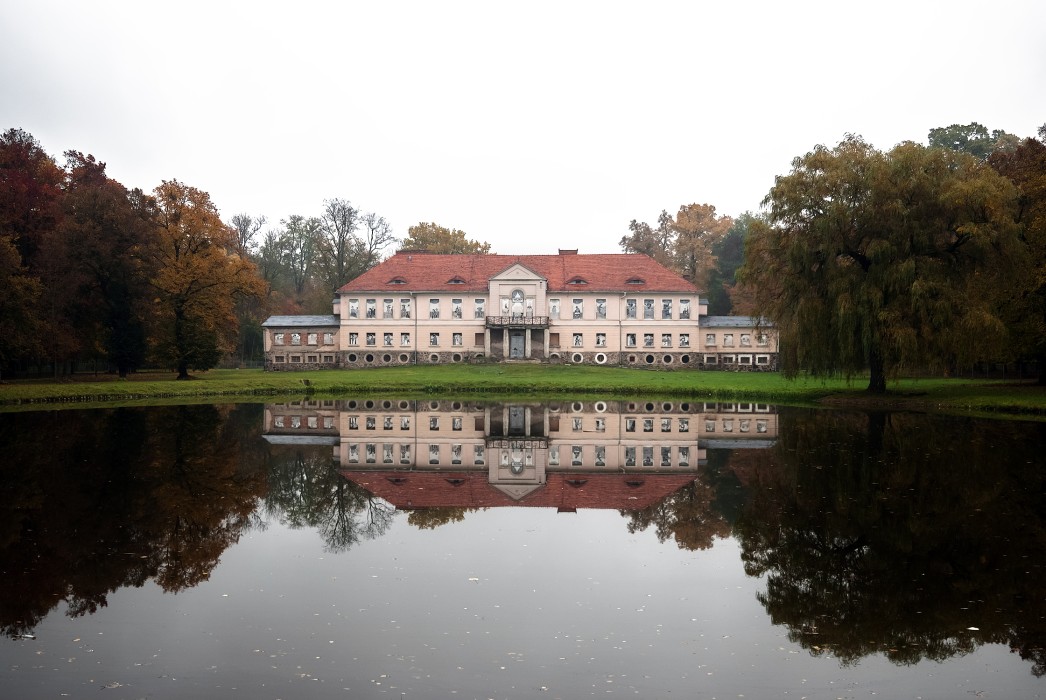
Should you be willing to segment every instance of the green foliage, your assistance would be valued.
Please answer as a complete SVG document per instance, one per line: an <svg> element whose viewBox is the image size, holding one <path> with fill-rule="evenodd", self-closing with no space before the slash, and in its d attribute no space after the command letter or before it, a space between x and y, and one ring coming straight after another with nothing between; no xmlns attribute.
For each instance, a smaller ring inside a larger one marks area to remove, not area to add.
<svg viewBox="0 0 1046 700"><path fill-rule="evenodd" d="M887 376L914 367L946 368L961 365L998 350L990 342L1006 337L987 290L1001 285L1012 267L1023 263L1013 219L1013 186L983 163L966 154L906 142L883 154L852 135L831 150L821 146L794 161L791 174L779 177L764 202L770 209L767 221L752 221L739 278L755 293L758 311L776 323L780 334L782 368L790 377L804 369L816 375L852 375L869 370L869 391L885 392Z"/></svg>
<svg viewBox="0 0 1046 700"><path fill-rule="evenodd" d="M993 130L989 133L987 128L975 121L967 125L954 124L947 127L940 127L929 130L928 143L931 148L943 148L971 155L979 159L984 160L996 150L1008 151L1016 146L1017 138L1002 130Z"/></svg>
<svg viewBox="0 0 1046 700"><path fill-rule="evenodd" d="M422 222L408 229L408 237L403 241L402 250L425 250L432 253L449 254L488 254L492 251L489 243L468 239L465 232L457 229L451 229L432 223Z"/></svg>

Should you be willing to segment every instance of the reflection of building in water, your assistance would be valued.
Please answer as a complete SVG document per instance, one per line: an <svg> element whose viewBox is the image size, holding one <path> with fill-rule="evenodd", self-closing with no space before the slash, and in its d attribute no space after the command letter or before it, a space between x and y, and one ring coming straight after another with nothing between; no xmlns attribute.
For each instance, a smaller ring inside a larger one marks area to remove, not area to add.
<svg viewBox="0 0 1046 700"><path fill-rule="evenodd" d="M456 506L481 507L502 504L556 505L567 510L579 507L639 508L654 502L694 479L707 447L766 447L777 437L777 415L767 404L660 401L611 401L509 404L436 400L427 401L363 399L336 401L305 401L265 406L265 437L272 443L330 445L345 475L400 507Z"/></svg>

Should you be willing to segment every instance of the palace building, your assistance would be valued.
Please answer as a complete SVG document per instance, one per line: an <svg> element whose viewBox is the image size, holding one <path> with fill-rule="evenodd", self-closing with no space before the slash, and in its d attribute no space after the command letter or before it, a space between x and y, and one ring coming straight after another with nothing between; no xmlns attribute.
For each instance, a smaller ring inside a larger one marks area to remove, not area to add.
<svg viewBox="0 0 1046 700"><path fill-rule="evenodd" d="M777 369L776 336L768 326L750 317L707 317L707 306L691 283L643 254L578 254L576 250L560 250L558 255L452 255L403 250L337 290L331 316L272 316L263 323L266 370L361 367L472 362L537 362L647 366L660 368Z"/></svg>

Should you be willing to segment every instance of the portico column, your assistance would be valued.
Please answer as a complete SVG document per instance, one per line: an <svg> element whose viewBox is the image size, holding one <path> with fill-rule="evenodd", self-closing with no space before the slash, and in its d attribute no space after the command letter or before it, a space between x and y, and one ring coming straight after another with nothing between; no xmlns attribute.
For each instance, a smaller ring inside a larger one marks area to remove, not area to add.
<svg viewBox="0 0 1046 700"><path fill-rule="evenodd" d="M531 359L531 349L532 345L530 329L526 326L524 329L525 346L524 357L527 359Z"/></svg>
<svg viewBox="0 0 1046 700"><path fill-rule="evenodd" d="M485 327L484 332L484 355L489 358L491 355L491 342L490 329Z"/></svg>

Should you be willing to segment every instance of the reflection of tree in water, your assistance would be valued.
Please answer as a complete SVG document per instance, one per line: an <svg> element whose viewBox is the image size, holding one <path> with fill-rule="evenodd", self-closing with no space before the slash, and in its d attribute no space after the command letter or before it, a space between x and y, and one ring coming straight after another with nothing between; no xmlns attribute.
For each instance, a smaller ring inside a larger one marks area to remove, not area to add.
<svg viewBox="0 0 1046 700"><path fill-rule="evenodd" d="M269 464L269 492L265 500L266 513L293 528L308 527L316 528L324 540L327 551L334 552L346 551L358 542L375 538L385 533L391 523L395 509L382 499L376 498L360 486L343 477L338 471L329 447L295 446L272 446Z"/></svg>
<svg viewBox="0 0 1046 700"><path fill-rule="evenodd" d="M680 549L701 550L711 547L716 539L728 537L731 531L730 515L736 510L735 500L738 489L733 475L726 472L729 457L726 449L709 452L709 458L695 481L676 491L655 504L636 511L621 511L621 515L628 518L628 532L633 533L644 531L653 525L658 541L665 542L670 538L674 539Z"/></svg>
<svg viewBox="0 0 1046 700"><path fill-rule="evenodd" d="M411 510L408 516L408 524L421 529L433 529L451 523L463 521L466 514L475 511L475 508L455 507L429 507Z"/></svg>
<svg viewBox="0 0 1046 700"><path fill-rule="evenodd" d="M150 578L167 591L177 591L206 579L226 548L251 526L253 510L264 487L264 475L243 459L240 448L246 436L257 433L259 407L178 406L157 408L10 414L0 424L0 443L8 446L0 470L0 489L5 495L5 512L0 524L0 630L11 636L30 632L59 602L67 602L69 615L84 615L106 605L108 594L123 586L143 586Z"/></svg>
<svg viewBox="0 0 1046 700"><path fill-rule="evenodd" d="M1046 551L1046 481L1039 465L1046 442L1046 428L1040 424L945 419L909 414L867 414L783 411L779 444L764 454L764 464L742 476L751 493L735 528L748 574L766 577L766 591L759 598L775 623L788 626L790 638L815 653L830 652L846 664L876 652L901 665L967 653L984 643L1004 643L1033 663L1033 674L1046 673L1046 601L1042 584Z"/></svg>

